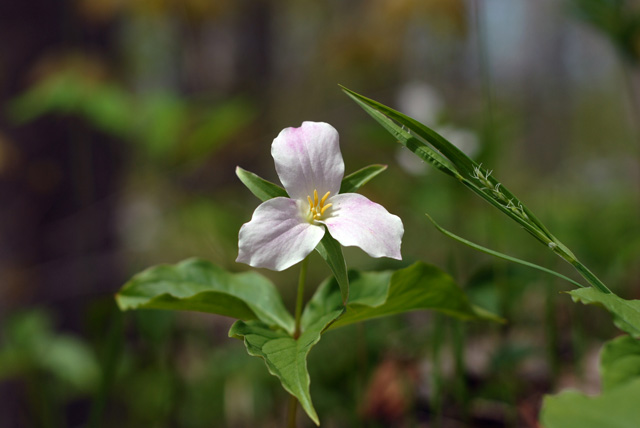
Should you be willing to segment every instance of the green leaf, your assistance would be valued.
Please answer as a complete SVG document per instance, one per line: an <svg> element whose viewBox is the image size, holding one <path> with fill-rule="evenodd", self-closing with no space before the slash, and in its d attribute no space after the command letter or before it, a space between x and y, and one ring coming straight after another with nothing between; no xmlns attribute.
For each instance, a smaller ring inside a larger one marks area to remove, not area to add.
<svg viewBox="0 0 640 428"><path fill-rule="evenodd" d="M443 228L433 220L433 218L427 214L425 214L427 217L438 230L445 235L463 244L482 252L508 261L536 269L563 279L579 287L583 288L585 286L559 273L535 264L492 250L467 240Z"/></svg>
<svg viewBox="0 0 640 428"><path fill-rule="evenodd" d="M230 273L205 260L189 259L174 265L161 265L146 270L135 276L125 284L115 298L121 310L148 308L155 309L197 311L222 315L245 320L259 319L267 325L273 327L277 326L292 334L294 330L294 320L286 309L276 288L269 280L256 272Z"/></svg>
<svg viewBox="0 0 640 428"><path fill-rule="evenodd" d="M357 191L361 187L376 176L387 169L387 165L369 165L345 177L342 181L339 193L352 193Z"/></svg>
<svg viewBox="0 0 640 428"><path fill-rule="evenodd" d="M350 298L345 311L329 328L331 329L374 318L416 310L432 309L463 320L483 320L502 321L499 317L471 304L464 292L456 285L452 278L437 268L419 261L408 267L397 271L367 272L350 271ZM307 305L302 316L302 326L307 325L342 306L341 294L335 279L331 278L323 282Z"/></svg>
<svg viewBox="0 0 640 428"><path fill-rule="evenodd" d="M287 191L281 187L260 177L259 176L240 167L236 167L236 174L245 186L257 197L261 200L264 201L277 197L288 197Z"/></svg>
<svg viewBox="0 0 640 428"><path fill-rule="evenodd" d="M580 301L585 304L596 304L604 307L613 315L614 323L617 327L636 338L640 338L640 300L626 300L612 293L606 294L594 288L593 287L575 290L569 292L575 302Z"/></svg>
<svg viewBox="0 0 640 428"><path fill-rule="evenodd" d="M494 177L480 165L435 131L414 119L380 103L342 87L343 91L359 105L399 141L418 156L459 181L479 196L519 224L531 235L569 263L592 285L605 293L611 292L606 285L581 263L565 245L552 235L540 220L522 202Z"/></svg>
<svg viewBox="0 0 640 428"><path fill-rule="evenodd" d="M627 428L636 427L640 418L640 408L637 404L637 398L640 394L640 341L628 336L621 336L606 343L602 349L600 365L603 388L603 393L596 397L590 397L575 391L566 391L554 396L545 396L541 413L541 421L545 428L593 428L600 427ZM600 293L606 296L612 295Z"/></svg>
<svg viewBox="0 0 640 428"><path fill-rule="evenodd" d="M640 377L640 341L629 336L625 335L614 339L606 343L601 351L600 362L600 368L603 390L607 392Z"/></svg>
<svg viewBox="0 0 640 428"><path fill-rule="evenodd" d="M327 263L339 285L343 304L346 303L349 297L349 281L346 262L344 258L341 245L327 231L316 248L318 252Z"/></svg>
<svg viewBox="0 0 640 428"><path fill-rule="evenodd" d="M568 391L552 396L546 396L543 401L540 419L542 427L551 428L637 428L640 420L640 407L637 400L640 395L640 378L636 379L596 397L590 397L575 391Z"/></svg>
<svg viewBox="0 0 640 428"><path fill-rule="evenodd" d="M343 91L389 132L400 142L424 160L429 162L436 161L435 166L454 176L460 176L465 172L469 175L473 174L474 162L455 146L449 142L436 132L417 121L395 110L346 88L342 87ZM427 141L433 145L438 153L426 144ZM445 160L443 156L450 160Z"/></svg>
<svg viewBox="0 0 640 428"><path fill-rule="evenodd" d="M247 350L250 355L263 358L270 373L280 379L282 385L288 392L296 397L307 414L319 426L319 418L312 404L309 387L310 379L307 367L307 357L310 350L320 339L322 333L331 322L342 313L342 309L336 309L324 314L305 326L301 335L297 340L282 331L274 331L260 321L238 321L230 328L229 337L243 338Z"/></svg>
<svg viewBox="0 0 640 428"><path fill-rule="evenodd" d="M462 183L488 202L496 207L520 224L535 237L540 239L536 230L532 228L530 222L551 238L552 236L545 227L529 209L525 206L507 189L493 177L489 175L488 180L491 184L491 189L499 185L500 191L504 196L504 200L510 201L517 207L521 207L527 218L526 220L512 212L504 203L500 203L492 194L491 190L478 185L469 179L474 176L476 168L480 168L479 164L470 158L454 145L432 129L416 120L380 103L342 87L343 91L377 121L400 142L422 159L430 163L442 171L459 179ZM433 146L434 150L429 145Z"/></svg>

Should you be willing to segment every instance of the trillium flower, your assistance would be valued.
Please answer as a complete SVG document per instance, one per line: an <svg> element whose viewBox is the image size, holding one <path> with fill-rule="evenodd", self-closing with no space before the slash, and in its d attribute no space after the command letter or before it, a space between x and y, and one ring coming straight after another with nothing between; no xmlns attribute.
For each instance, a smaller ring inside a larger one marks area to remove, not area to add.
<svg viewBox="0 0 640 428"><path fill-rule="evenodd" d="M327 123L305 122L298 128L286 128L273 140L271 152L279 178L290 197L277 197L264 202L256 208L250 221L242 226L239 233L239 253L237 261L258 267L281 271L299 262L312 252L327 232L343 246L357 246L373 257L388 257L400 260L401 239L404 231L401 219L389 213L385 208L361 195L353 193L338 194L344 174L344 162L340 151L338 131Z"/></svg>

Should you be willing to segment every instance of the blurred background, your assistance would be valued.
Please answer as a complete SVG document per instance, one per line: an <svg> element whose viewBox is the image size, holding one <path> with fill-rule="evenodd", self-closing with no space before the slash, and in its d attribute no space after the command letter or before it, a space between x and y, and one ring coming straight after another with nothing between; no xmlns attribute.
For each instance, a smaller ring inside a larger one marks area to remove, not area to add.
<svg viewBox="0 0 640 428"><path fill-rule="evenodd" d="M569 386L598 392L597 357L602 342L618 334L604 310L572 304L560 280L476 253L440 235L424 217L425 211L453 232L487 246L574 276L570 269L503 216L459 185L414 158L340 91L339 83L402 111L436 129L485 166L540 217L554 233L623 298L640 298L640 7L637 1L611 0L328 0L320 2L307 0L34 0L0 3L0 421L1 427L282 427L288 397L260 360L246 355L242 342L226 338L231 319L200 314L148 311L120 314L112 297L131 275L149 266L199 256L235 272L249 267L237 264L237 233L259 202L234 176L236 164L277 182L269 145L281 129L309 120L329 122L339 130L347 173L376 162L389 165L388 170L361 190L404 220L403 262L369 258L358 249L346 248L347 264L358 269L398 268L421 259L449 272L476 302L510 320L506 325L464 324L426 312L393 317L329 333L310 354L311 393L324 427L535 427L541 396ZM277 283L289 308L293 308L296 271L280 273L260 271ZM310 268L309 293L330 271L315 254ZM301 416L300 427L313 424Z"/></svg>

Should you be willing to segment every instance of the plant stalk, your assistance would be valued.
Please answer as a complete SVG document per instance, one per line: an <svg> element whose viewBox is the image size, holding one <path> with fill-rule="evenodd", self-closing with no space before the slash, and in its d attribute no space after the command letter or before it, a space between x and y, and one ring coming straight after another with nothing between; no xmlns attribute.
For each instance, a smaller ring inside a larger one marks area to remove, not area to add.
<svg viewBox="0 0 640 428"><path fill-rule="evenodd" d="M444 339L445 320L443 315L439 313L434 313L433 326L431 339L432 341L432 363L431 382L433 390L433 394L431 400L431 410L433 413L433 426L436 428L441 428L443 420L442 406L443 404L443 388L442 363L442 350Z"/></svg>
<svg viewBox="0 0 640 428"><path fill-rule="evenodd" d="M301 317L304 300L304 290L306 279L307 267L308 261L308 257L301 262L300 274L299 277L297 292L296 306L295 311L295 324L294 339L298 339L301 333Z"/></svg>
<svg viewBox="0 0 640 428"><path fill-rule="evenodd" d="M306 279L308 260L307 256L301 263L297 292L295 314L295 328L293 338L297 340L301 333L301 318L304 299L304 290ZM293 395L290 396L288 419L287 428L296 428L296 415L298 404L298 399Z"/></svg>
<svg viewBox="0 0 640 428"><path fill-rule="evenodd" d="M290 395L289 407L288 418L287 428L296 428L296 414L298 405L298 401L296 397L292 395Z"/></svg>
<svg viewBox="0 0 640 428"><path fill-rule="evenodd" d="M558 245L552 249L553 251L574 267L583 278L586 279L589 284L600 291L606 294L612 294L611 290L593 273L583 264L575 256L566 246L558 241L554 242Z"/></svg>
<svg viewBox="0 0 640 428"><path fill-rule="evenodd" d="M578 272L594 287L600 291L606 294L610 294L612 293L610 289L594 274L584 265L577 260L573 263L571 263Z"/></svg>

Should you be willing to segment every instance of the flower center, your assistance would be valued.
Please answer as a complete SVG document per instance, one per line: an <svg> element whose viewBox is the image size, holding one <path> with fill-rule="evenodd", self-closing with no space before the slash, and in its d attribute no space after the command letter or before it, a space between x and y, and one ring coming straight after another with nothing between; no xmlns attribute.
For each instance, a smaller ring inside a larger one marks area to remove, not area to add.
<svg viewBox="0 0 640 428"><path fill-rule="evenodd" d="M331 192L327 192L319 201L317 190L314 190L314 194L313 199L308 195L307 197L309 204L309 214L310 220L317 220L321 219L327 209L332 206L332 202L325 205L325 203L329 196Z"/></svg>

